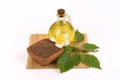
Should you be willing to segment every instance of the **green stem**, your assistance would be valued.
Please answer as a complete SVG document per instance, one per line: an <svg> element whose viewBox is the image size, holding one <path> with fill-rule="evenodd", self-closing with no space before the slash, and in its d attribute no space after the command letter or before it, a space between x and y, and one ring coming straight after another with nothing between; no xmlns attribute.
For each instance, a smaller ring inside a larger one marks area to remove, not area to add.
<svg viewBox="0 0 120 80"><path fill-rule="evenodd" d="M84 49L83 49L76 47L71 47L73 48L73 52L82 53L95 52L97 52L97 50L92 51Z"/></svg>

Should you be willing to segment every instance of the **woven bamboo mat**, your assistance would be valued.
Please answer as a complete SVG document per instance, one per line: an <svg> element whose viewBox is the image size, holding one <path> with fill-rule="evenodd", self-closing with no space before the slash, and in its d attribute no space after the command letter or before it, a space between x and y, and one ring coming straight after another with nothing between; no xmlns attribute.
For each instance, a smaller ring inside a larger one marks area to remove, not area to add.
<svg viewBox="0 0 120 80"><path fill-rule="evenodd" d="M28 55L27 63L26 68L29 69L52 69L57 68L57 64L53 63L50 64L46 66L43 66L41 65L36 62ZM39 41L45 38L48 38L48 35L46 34L33 34L30 36L30 40L29 45L31 45L37 42L38 41ZM70 43L70 45L75 45L80 46L82 44L87 42L87 36L88 35L84 34L85 38L85 40L81 42L76 44L74 43ZM80 63L79 65L74 67L75 68L87 68L89 67L84 64Z"/></svg>

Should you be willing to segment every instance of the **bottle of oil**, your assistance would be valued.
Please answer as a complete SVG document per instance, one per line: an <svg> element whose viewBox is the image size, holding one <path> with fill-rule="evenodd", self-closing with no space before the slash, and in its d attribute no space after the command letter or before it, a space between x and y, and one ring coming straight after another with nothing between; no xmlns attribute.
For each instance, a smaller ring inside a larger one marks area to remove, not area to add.
<svg viewBox="0 0 120 80"><path fill-rule="evenodd" d="M70 17L67 15L66 14L64 9L58 9L57 12L57 21L52 24L48 32L49 37L52 38L56 38L56 36L58 33L59 31L59 35L66 34L67 32L68 36L68 40L71 41L73 40L74 36L74 29L71 24L70 21ZM66 21L66 19L67 19L67 20Z"/></svg>

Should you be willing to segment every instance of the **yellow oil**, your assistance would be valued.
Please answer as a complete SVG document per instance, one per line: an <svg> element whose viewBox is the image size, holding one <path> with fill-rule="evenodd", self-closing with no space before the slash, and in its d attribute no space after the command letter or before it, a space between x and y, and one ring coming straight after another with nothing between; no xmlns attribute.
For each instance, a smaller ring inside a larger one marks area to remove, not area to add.
<svg viewBox="0 0 120 80"><path fill-rule="evenodd" d="M72 25L68 22L66 21L64 21L60 20L62 21L57 21L51 25L50 30L49 28L48 34L50 38L55 38L56 36L57 31L59 30L60 31L60 35L67 33L68 35L68 40L71 41L74 39L74 29Z"/></svg>

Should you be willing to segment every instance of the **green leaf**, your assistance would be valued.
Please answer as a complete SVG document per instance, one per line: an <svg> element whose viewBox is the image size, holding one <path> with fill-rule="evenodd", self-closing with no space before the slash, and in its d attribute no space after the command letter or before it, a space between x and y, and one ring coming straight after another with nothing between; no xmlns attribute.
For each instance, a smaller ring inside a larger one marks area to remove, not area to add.
<svg viewBox="0 0 120 80"><path fill-rule="evenodd" d="M94 51L99 48L99 47L94 44L86 43L82 46L82 47L87 50L90 51Z"/></svg>
<svg viewBox="0 0 120 80"><path fill-rule="evenodd" d="M57 63L65 63L63 62L69 58L73 48L69 46L66 46L65 48L64 46L64 50L63 54L58 57Z"/></svg>
<svg viewBox="0 0 120 80"><path fill-rule="evenodd" d="M80 63L81 59L80 58L80 54L76 53L71 56L71 60L74 65L75 66L76 66Z"/></svg>
<svg viewBox="0 0 120 80"><path fill-rule="evenodd" d="M74 37L76 42L80 42L84 40L84 35L77 30L75 32L75 37Z"/></svg>
<svg viewBox="0 0 120 80"><path fill-rule="evenodd" d="M64 51L62 55L58 57L60 58L57 59L57 63L59 70L60 68L61 73L69 70L74 67L74 66L79 64L80 62L80 55L76 53L76 54L71 55L72 49L73 48L68 46L64 48Z"/></svg>
<svg viewBox="0 0 120 80"><path fill-rule="evenodd" d="M96 68L101 69L99 60L93 55L87 54L82 54L80 55L81 59L81 62L87 65L87 66Z"/></svg>

